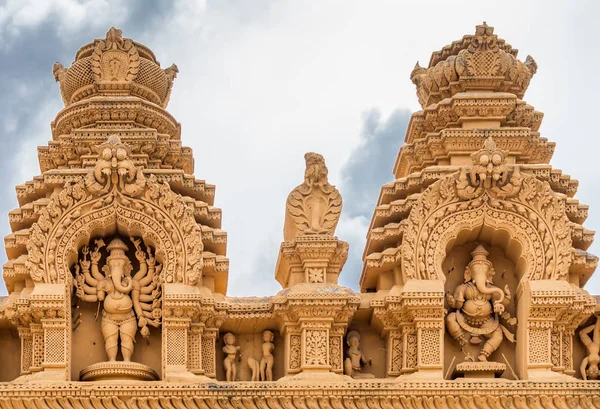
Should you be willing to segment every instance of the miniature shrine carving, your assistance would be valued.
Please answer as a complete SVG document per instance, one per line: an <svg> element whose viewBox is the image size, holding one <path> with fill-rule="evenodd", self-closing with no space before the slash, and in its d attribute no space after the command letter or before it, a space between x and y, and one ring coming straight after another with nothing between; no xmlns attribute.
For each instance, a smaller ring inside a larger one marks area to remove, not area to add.
<svg viewBox="0 0 600 409"><path fill-rule="evenodd" d="M579 331L579 336L584 346L586 347L588 354L582 361L580 369L582 377L585 380L589 379L594 380L598 379L600 375L600 315L596 315L594 324L584 328Z"/></svg>
<svg viewBox="0 0 600 409"><path fill-rule="evenodd" d="M337 189L328 183L328 170L322 155L310 152L305 155L306 164L305 179L303 183L295 188L288 196L286 207L286 214L284 228L284 241L291 241L300 234L323 234L332 235L339 220L342 204L342 198Z"/></svg>
<svg viewBox="0 0 600 409"><path fill-rule="evenodd" d="M344 362L344 374L352 377L356 379L374 378L373 374L363 373L361 371L363 365L371 365L372 363L371 359L366 358L360 349L360 334L356 331L350 331L346 337L348 347L349 347L347 352L348 356Z"/></svg>

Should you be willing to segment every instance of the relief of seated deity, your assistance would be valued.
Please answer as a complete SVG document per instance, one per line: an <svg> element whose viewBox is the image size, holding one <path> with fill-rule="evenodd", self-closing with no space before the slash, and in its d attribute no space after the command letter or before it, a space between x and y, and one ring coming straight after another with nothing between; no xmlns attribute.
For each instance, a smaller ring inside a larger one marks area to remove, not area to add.
<svg viewBox="0 0 600 409"><path fill-rule="evenodd" d="M449 313L446 319L447 329L451 336L459 342L467 361L473 361L486 362L492 353L496 351L506 337L510 342L514 342L514 335L501 323L501 319L514 326L516 319L511 317L505 308L510 304L511 296L507 285L504 290L492 285L492 280L495 274L492 264L487 258L489 252L480 244L472 253L472 260L465 269L464 276L464 282L455 289L453 294L447 293L447 302L454 311ZM465 346L469 343L473 345L479 345L483 343L476 358L466 351Z"/></svg>

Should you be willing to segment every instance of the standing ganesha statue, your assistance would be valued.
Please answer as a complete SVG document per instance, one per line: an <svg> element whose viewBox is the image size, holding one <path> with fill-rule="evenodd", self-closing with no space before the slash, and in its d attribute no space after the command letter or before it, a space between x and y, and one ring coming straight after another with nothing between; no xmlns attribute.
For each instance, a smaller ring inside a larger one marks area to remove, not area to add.
<svg viewBox="0 0 600 409"><path fill-rule="evenodd" d="M492 279L495 273L492 263L487 259L488 253L483 246L479 245L471 254L472 260L465 269L464 276L464 282L455 289L454 294L447 293L447 302L454 311L449 313L446 319L446 323L448 331L452 337L459 341L462 350L468 361L475 361L474 357L465 350L466 344L478 345L484 342L477 357L478 361L485 362L500 345L505 337L510 341L514 343L514 335L499 321L512 325L516 324L516 319L505 310L511 301L511 295L507 285L504 290L492 285Z"/></svg>
<svg viewBox="0 0 600 409"><path fill-rule="evenodd" d="M126 253L128 247L120 238L114 238L106 248L109 252L102 270L104 275L100 273L99 266L102 256L100 251L105 245L102 239L95 240L96 248L90 253L87 246L82 249L83 258L75 266L75 284L77 297L86 302L102 302L102 314L101 329L109 362L116 361L120 342L123 361L130 362L133 354L136 333L139 326L142 337L148 338L150 333L148 325L159 327L161 316L161 294L160 277L161 265L156 265L156 260L149 246L145 252L141 246L141 240L131 239L136 249L135 256L139 264L139 271L132 277L132 264ZM89 253L90 260L86 259Z"/></svg>

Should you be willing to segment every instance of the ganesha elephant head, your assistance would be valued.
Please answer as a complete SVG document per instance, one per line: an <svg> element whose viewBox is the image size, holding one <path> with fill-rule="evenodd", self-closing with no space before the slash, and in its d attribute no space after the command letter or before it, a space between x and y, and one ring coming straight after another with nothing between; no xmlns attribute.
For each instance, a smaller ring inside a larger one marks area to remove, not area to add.
<svg viewBox="0 0 600 409"><path fill-rule="evenodd" d="M495 273L492 263L487 258L488 252L483 246L479 245L471 252L472 260L465 270L465 283L470 281L473 282L477 290L482 294L491 295L494 306L494 311L498 313L502 313L504 309L503 303L505 298L505 292L501 289L492 285L492 279Z"/></svg>
<svg viewBox="0 0 600 409"><path fill-rule="evenodd" d="M123 241L118 238L114 238L109 244L107 248L110 253L106 260L106 264L105 268L111 279L116 290L121 293L127 294L132 290L133 282L130 276L132 267L128 257L125 253L128 249L127 245Z"/></svg>

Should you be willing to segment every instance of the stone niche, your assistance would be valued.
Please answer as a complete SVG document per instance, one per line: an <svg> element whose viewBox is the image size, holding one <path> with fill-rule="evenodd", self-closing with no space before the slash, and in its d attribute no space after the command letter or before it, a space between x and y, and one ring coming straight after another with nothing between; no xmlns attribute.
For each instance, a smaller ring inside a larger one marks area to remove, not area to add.
<svg viewBox="0 0 600 409"><path fill-rule="evenodd" d="M240 347L235 363L237 371L237 381L251 381L252 373L248 361L250 357L260 363L262 356L263 331L251 333L246 332L242 333L231 332L235 337L235 345ZM284 367L285 343L284 338L280 336L279 332L275 329L268 328L274 335L274 342L275 347L272 353L274 358L273 375L274 382L284 376ZM221 327L220 336L216 343L216 355L217 365L216 378L220 381L225 381L226 379L223 363L225 356L223 350L224 344L224 335L228 333L227 326L225 332Z"/></svg>
<svg viewBox="0 0 600 409"><path fill-rule="evenodd" d="M14 380L19 376L21 367L20 356L21 344L17 330L6 328L0 328L0 348L2 356L0 360L0 382L5 382Z"/></svg>
<svg viewBox="0 0 600 409"><path fill-rule="evenodd" d="M103 313L102 302L97 301L93 302L83 301L75 295L72 298L72 328L71 341L73 346L71 350L71 380L80 380L81 371L95 364L106 362L107 356L102 329ZM120 229L116 226L111 226L98 235L92 235L89 242L79 246L78 255L78 261L72 265L71 270L74 282L81 271L79 267L81 259L90 261L90 256L96 245L100 240L106 245L116 238L120 239L129 248L124 253L131 264L131 270L127 275L132 278L140 269L140 264L136 257L136 249L130 238L138 239L142 250L155 249L151 243L144 244L141 235ZM162 371L161 347L162 341L162 324L158 328L151 325L148 338L143 338L138 327L135 334L133 354L131 358L131 362L141 364L150 368L160 375ZM110 277L105 269L108 269L107 258L110 254L105 245L99 249L101 257L98 263L98 271L106 278ZM122 348L118 348L116 361L123 362ZM161 266L161 255L158 254L156 264Z"/></svg>
<svg viewBox="0 0 600 409"><path fill-rule="evenodd" d="M343 355L345 360L348 356L348 345L347 334L353 331L360 333L360 350L366 358L371 360L371 365L362 365L361 374L371 374L376 378L385 378L387 371L386 365L387 357L386 340L380 336L374 328L369 325L371 312L367 310L363 310L359 309L354 315L348 329L347 333L343 338Z"/></svg>
<svg viewBox="0 0 600 409"><path fill-rule="evenodd" d="M503 290L507 284L511 294L511 300L506 310L512 317L516 316L517 308L515 295L518 287L518 279L515 272L515 264L507 258L504 250L499 244L499 239L482 241L472 241L462 244L454 245L448 252L443 264L443 270L447 273L445 285L445 292L453 293L454 289L464 282L463 275L466 267L472 259L471 252L479 245L483 245L489 252L488 259L493 265L496 273L491 284ZM444 374L450 377L457 364L465 361L466 356L461 350L460 346L446 330L444 340ZM510 368L515 368L515 345L505 338L498 349L489 357L487 361L508 364L505 370L500 377L507 379L514 379ZM466 344L465 351L477 358L477 352L483 344L475 345ZM517 327L508 325L507 329L514 333ZM485 237L485 228L481 236ZM447 300L444 308L448 308ZM492 243L491 247L488 243Z"/></svg>

